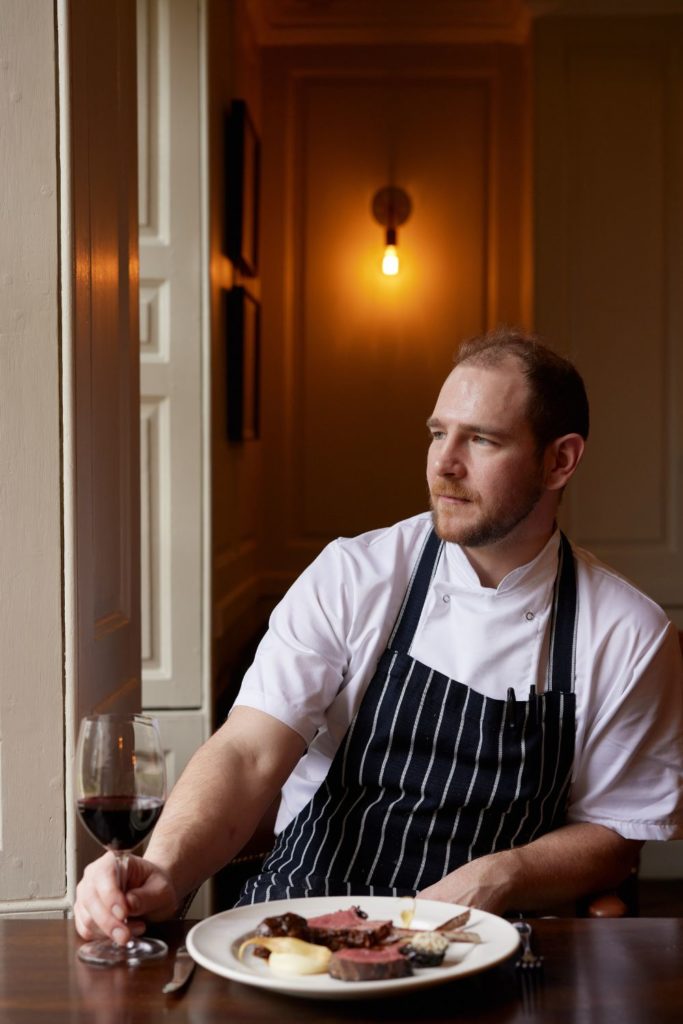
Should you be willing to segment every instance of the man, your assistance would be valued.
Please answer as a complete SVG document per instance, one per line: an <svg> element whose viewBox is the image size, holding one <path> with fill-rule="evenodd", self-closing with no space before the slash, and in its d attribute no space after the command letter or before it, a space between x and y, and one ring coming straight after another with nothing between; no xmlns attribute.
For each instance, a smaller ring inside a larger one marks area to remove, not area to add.
<svg viewBox="0 0 683 1024"><path fill-rule="evenodd" d="M384 530L330 544L280 604L228 720L196 754L172 794L144 858L132 858L126 897L117 888L110 854L88 867L78 890L75 924L85 938L101 930L121 942L144 928L143 918L170 917L185 895L237 853L282 788L277 844L260 875L247 883L241 902L310 894L412 893L500 912L513 907L548 905L617 884L630 872L643 840L682 836L683 682L675 630L654 603L583 550L573 550L555 523L562 492L579 465L588 433L588 406L581 378L572 365L518 332L501 330L463 345L428 422L431 440L426 471L433 510Z"/></svg>

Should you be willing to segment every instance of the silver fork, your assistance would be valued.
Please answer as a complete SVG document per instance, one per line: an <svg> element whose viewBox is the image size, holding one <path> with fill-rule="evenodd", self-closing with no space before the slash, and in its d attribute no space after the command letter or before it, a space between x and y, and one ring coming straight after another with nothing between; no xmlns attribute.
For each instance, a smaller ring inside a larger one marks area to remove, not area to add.
<svg viewBox="0 0 683 1024"><path fill-rule="evenodd" d="M522 952L516 963L516 973L521 992L523 1008L526 1013L531 1013L536 1009L539 1001L541 985L543 978L543 957L533 953L530 942L532 931L531 926L524 920L512 922L520 936L522 947Z"/></svg>
<svg viewBox="0 0 683 1024"><path fill-rule="evenodd" d="M530 940L532 933L532 928L526 921L522 920L512 923L520 935L522 946L522 953L515 966L526 973L540 971L543 966L543 957L535 954L531 948Z"/></svg>

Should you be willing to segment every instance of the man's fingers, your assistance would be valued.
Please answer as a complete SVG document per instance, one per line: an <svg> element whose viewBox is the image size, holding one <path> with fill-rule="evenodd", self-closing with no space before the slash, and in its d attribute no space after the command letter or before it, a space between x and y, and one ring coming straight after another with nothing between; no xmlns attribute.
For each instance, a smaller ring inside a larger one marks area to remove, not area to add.
<svg viewBox="0 0 683 1024"><path fill-rule="evenodd" d="M121 892L115 858L109 853L87 867L77 889L77 897L74 909L74 920L78 932L84 939L91 939L103 934L120 944L127 942L132 935L142 934L146 928L142 916L158 919L172 916L177 902L173 886L167 874L141 858L130 857L128 867L128 892Z"/></svg>
<svg viewBox="0 0 683 1024"><path fill-rule="evenodd" d="M176 900L175 893L167 878L162 873L157 872L150 875L142 887L132 889L126 893L127 906L131 915L148 917L153 920L162 920L172 915L176 907Z"/></svg>
<svg viewBox="0 0 683 1024"><path fill-rule="evenodd" d="M111 914L98 898L91 896L87 903L78 902L74 908L74 918L77 930L81 937L88 940L104 936L110 937L121 943L128 941L129 936L127 927L116 917Z"/></svg>
<svg viewBox="0 0 683 1024"><path fill-rule="evenodd" d="M78 934L85 940L90 940L105 937L106 933L97 925L88 911L81 903L76 903L74 907L74 923ZM127 941L130 936L138 937L145 933L146 927L144 920L130 918L126 922L119 933L120 924L114 928L118 933L116 941L121 944Z"/></svg>
<svg viewBox="0 0 683 1024"><path fill-rule="evenodd" d="M85 938L91 938L98 933L108 936L120 943L125 943L130 937L130 932L126 925L127 909L126 899L119 887L115 860L112 854L108 854L86 867L82 880L77 889L77 900L74 913L79 933Z"/></svg>
<svg viewBox="0 0 683 1024"><path fill-rule="evenodd" d="M110 905L101 898L96 891L91 890L86 901L77 903L79 917L88 933L87 935L79 929L79 933L88 938L101 934L111 938L119 944L124 944L130 939L130 931L124 919L126 914L113 913Z"/></svg>
<svg viewBox="0 0 683 1024"><path fill-rule="evenodd" d="M140 896L136 891L128 891L126 894L126 902L130 913L137 914L141 913L142 909L142 904Z"/></svg>
<svg viewBox="0 0 683 1024"><path fill-rule="evenodd" d="M96 931L94 925L90 916L84 908L80 904L76 903L74 907L74 921L77 932L83 939L90 940L96 936Z"/></svg>
<svg viewBox="0 0 683 1024"><path fill-rule="evenodd" d="M140 877L137 883L135 878L131 878L131 883L126 894L127 908L130 914L136 917L145 917L152 920L163 920L172 916L176 909L178 901L174 887L169 876L163 870L151 865L147 862L143 862L148 870Z"/></svg>

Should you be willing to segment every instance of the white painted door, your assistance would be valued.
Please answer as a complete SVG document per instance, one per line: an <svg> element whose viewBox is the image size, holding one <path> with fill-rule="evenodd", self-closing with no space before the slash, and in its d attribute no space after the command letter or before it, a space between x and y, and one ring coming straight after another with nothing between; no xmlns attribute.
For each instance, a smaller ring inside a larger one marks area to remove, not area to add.
<svg viewBox="0 0 683 1024"><path fill-rule="evenodd" d="M201 24L202 6L195 0L138 0L138 112L140 261L141 495L141 563L143 706L153 709L201 709L204 701L202 522L203 457L202 424L202 153Z"/></svg>
<svg viewBox="0 0 683 1024"><path fill-rule="evenodd" d="M209 645L207 626L208 593L206 508L208 402L204 376L208 360L204 210L206 163L203 145L207 103L203 86L205 67L205 4L196 0L137 0L139 221L140 241L141 520L142 705L159 719L165 752L169 788L174 784L192 754L208 735L210 724ZM189 910L192 917L204 917L209 910L209 890L205 885Z"/></svg>

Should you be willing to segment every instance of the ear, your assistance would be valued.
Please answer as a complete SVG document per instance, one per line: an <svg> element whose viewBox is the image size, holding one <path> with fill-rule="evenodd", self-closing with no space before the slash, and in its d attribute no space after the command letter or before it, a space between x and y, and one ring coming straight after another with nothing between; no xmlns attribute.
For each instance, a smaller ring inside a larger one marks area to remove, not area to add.
<svg viewBox="0 0 683 1024"><path fill-rule="evenodd" d="M544 455L545 485L548 490L560 490L566 486L576 470L584 453L585 441L579 434L571 433L556 439L547 447Z"/></svg>

